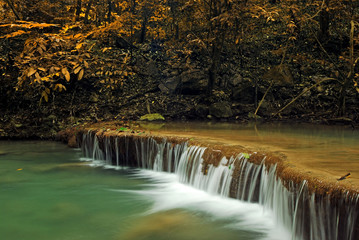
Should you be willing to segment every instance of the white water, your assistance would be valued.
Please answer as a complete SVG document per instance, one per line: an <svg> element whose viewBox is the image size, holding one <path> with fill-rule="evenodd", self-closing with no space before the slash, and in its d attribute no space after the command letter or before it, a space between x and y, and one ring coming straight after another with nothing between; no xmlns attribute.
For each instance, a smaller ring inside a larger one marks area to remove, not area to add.
<svg viewBox="0 0 359 240"><path fill-rule="evenodd" d="M305 180L299 187L292 184L291 191L284 187L281 180L277 179L275 166L268 168L263 165L256 165L247 161L241 154L229 159L223 158L217 168L211 165L203 172L202 158L205 148L193 146L188 147L186 143L173 145L165 141L158 143L153 138L131 141L135 145L138 167L153 171L143 170L138 173L138 177L149 177L157 182L150 191L136 192L139 194L151 197L155 203L152 211L159 211L177 208L191 208L208 213L215 218L224 219L235 219L238 224L232 224L232 227L248 228L252 230L261 232L265 235L264 239L321 240L332 240L357 239L353 234L358 214L357 207L358 197L346 198L332 206L329 195L323 197L308 193ZM128 147L130 143L126 143L126 156L121 156L117 147L114 154L111 149L110 138L104 140L104 145L101 151L97 138L90 134L83 134L82 148L85 156L95 159L104 159L103 165L115 164L119 168L120 157L125 158L124 162L128 163ZM228 198L232 180L232 175L236 161L240 161L240 177L236 196L240 201ZM174 172L174 174L167 174L160 171ZM95 164L101 164L97 160ZM119 142L116 137L115 143Z"/></svg>
<svg viewBox="0 0 359 240"><path fill-rule="evenodd" d="M287 240L291 238L290 233L275 223L273 213L269 210L265 210L261 205L257 204L240 201L212 194L195 188L179 182L179 176L172 173L157 172L149 170L139 170L133 175L137 178L143 178L153 180L153 184L147 186L148 190L130 191L125 191L128 193L134 193L149 198L154 202L152 208L144 214L152 214L158 212L176 209L185 209L191 211L201 212L205 214L214 221L229 221L228 228L239 229L247 229L245 230L261 233L262 237L258 239L267 240ZM124 192L124 190L114 190L112 191Z"/></svg>

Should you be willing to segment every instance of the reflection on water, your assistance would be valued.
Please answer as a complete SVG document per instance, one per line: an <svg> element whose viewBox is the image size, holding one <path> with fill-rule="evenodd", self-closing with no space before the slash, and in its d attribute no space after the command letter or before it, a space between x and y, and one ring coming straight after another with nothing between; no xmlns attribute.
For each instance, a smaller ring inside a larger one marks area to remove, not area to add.
<svg viewBox="0 0 359 240"><path fill-rule="evenodd" d="M62 144L50 142L0 142L0 204L1 208L0 229L1 239L12 240L33 240L46 239L59 240L96 239L117 240L142 239L146 240L175 239L181 240L188 239L229 239L287 239L286 233L276 227L270 212L265 212L259 205L243 203L237 201L214 196L178 183L175 175L134 169L121 169L117 170L91 167L85 162L80 162L81 153L77 150L69 149Z"/></svg>

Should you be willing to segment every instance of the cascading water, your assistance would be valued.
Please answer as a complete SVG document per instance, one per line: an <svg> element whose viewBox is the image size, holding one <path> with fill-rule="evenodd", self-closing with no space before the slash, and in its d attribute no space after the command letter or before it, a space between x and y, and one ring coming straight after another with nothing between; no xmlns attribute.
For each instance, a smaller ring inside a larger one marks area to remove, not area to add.
<svg viewBox="0 0 359 240"><path fill-rule="evenodd" d="M290 183L285 186L276 174L276 165L266 166L264 158L260 165L249 162L242 153L229 159L222 157L217 166L204 163L204 153L207 148L195 146L188 146L187 142L177 143L167 142L164 138L161 143L150 137L126 136L99 136L94 132L89 131L83 133L79 142L85 157L97 160L104 160L108 164L119 166L123 165L149 169L156 171L175 172L181 182L210 193L233 198L248 202L256 202L273 212L276 217L276 222L292 233L292 240L345 240L358 239L358 197L344 193L341 198L311 193L308 189L306 180L299 184ZM233 174L235 172L240 174Z"/></svg>

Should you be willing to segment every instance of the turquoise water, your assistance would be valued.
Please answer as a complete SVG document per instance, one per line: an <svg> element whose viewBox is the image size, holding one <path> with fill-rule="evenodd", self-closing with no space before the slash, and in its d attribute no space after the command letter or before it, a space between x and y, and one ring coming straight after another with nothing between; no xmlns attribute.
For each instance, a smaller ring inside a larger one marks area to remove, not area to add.
<svg viewBox="0 0 359 240"><path fill-rule="evenodd" d="M0 238L6 240L56 240L127 239L157 240L166 239L250 239L285 239L285 237L272 220L271 213L264 211L259 205L246 203L211 195L179 183L174 174L159 173L136 169L114 169L90 166L89 162L83 161L80 150L70 149L60 143L31 141L22 142L0 141Z"/></svg>

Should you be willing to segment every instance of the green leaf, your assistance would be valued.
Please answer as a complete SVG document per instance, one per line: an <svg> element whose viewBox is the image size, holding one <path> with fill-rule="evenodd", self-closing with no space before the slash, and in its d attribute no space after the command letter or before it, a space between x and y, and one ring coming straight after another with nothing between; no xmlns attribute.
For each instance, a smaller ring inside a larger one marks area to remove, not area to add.
<svg viewBox="0 0 359 240"><path fill-rule="evenodd" d="M247 153L242 153L244 158L249 159L250 155Z"/></svg>

